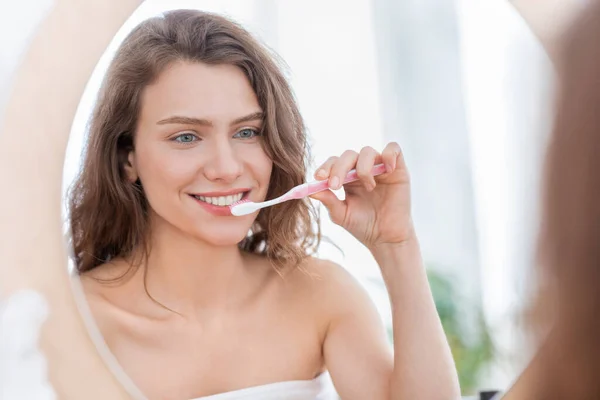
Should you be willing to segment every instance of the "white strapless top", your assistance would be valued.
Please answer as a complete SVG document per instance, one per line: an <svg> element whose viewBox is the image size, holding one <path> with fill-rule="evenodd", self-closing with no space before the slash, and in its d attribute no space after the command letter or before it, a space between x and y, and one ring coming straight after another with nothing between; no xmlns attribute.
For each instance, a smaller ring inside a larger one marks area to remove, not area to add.
<svg viewBox="0 0 600 400"><path fill-rule="evenodd" d="M333 387L328 373L323 373L313 380L287 381L257 386L214 395L198 398L193 400L248 400L252 399L263 400L334 400L339 399Z"/></svg>

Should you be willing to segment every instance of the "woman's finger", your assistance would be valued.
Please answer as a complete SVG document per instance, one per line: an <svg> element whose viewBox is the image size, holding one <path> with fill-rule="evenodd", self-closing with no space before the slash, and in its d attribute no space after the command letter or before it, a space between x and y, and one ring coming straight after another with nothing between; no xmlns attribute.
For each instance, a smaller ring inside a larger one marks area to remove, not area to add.
<svg viewBox="0 0 600 400"><path fill-rule="evenodd" d="M377 158L381 158L380 157L377 151L371 147L368 146L361 149L358 158L356 165L356 169L357 175L365 187L368 191L372 191L376 186L376 182L374 177L372 174L372 169L376 162Z"/></svg>
<svg viewBox="0 0 600 400"><path fill-rule="evenodd" d="M329 187L335 190L341 188L342 185L349 171L355 168L358 158L358 153L351 150L345 151L333 165L331 169L329 180Z"/></svg>
<svg viewBox="0 0 600 400"><path fill-rule="evenodd" d="M314 177L319 180L324 180L328 178L329 178L331 169L332 167L337 161L339 157L335 156L332 156L327 159L316 171Z"/></svg>
<svg viewBox="0 0 600 400"><path fill-rule="evenodd" d="M325 206L328 211L331 221L338 225L342 225L346 211L347 206L345 202L337 198L337 197L331 190L325 190L312 195L310 197L321 202Z"/></svg>
<svg viewBox="0 0 600 400"><path fill-rule="evenodd" d="M389 142L386 146L383 151L381 157L383 162L386 167L386 172L393 172L398 166L398 162L402 157L402 152L401 148L398 143L394 142Z"/></svg>

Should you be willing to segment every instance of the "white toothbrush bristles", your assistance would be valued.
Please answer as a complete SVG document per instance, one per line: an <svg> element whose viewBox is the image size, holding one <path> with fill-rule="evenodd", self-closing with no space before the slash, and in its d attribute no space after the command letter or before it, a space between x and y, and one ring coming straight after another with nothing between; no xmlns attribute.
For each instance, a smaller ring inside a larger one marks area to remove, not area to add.
<svg viewBox="0 0 600 400"><path fill-rule="evenodd" d="M258 205L257 203L251 202L239 202L241 203L235 205L231 207L231 211L232 215L237 216L242 216L250 214L256 211L262 207L257 207Z"/></svg>

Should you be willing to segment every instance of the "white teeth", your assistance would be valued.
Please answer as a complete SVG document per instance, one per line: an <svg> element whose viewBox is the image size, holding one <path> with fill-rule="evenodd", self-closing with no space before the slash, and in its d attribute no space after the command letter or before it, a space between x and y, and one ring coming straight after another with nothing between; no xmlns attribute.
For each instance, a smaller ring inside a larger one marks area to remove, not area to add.
<svg viewBox="0 0 600 400"><path fill-rule="evenodd" d="M198 196L194 196L199 200L213 205L222 206L228 206L236 202L240 201L243 196L243 193L238 193L238 194L226 196L212 197Z"/></svg>

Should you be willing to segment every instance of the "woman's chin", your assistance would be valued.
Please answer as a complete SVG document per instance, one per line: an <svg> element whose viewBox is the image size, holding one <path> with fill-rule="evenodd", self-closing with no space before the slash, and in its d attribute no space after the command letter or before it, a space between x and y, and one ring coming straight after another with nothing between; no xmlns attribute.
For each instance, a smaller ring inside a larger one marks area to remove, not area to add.
<svg viewBox="0 0 600 400"><path fill-rule="evenodd" d="M247 232L220 232L216 231L210 233L202 232L202 234L197 235L198 239L202 240L202 241L214 246L219 247L237 246L247 235Z"/></svg>

